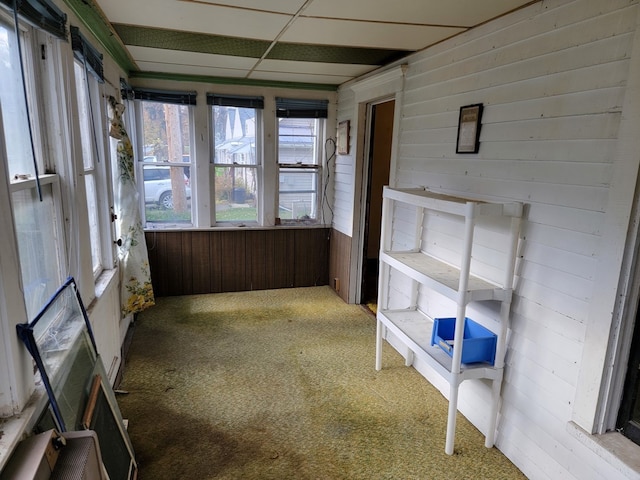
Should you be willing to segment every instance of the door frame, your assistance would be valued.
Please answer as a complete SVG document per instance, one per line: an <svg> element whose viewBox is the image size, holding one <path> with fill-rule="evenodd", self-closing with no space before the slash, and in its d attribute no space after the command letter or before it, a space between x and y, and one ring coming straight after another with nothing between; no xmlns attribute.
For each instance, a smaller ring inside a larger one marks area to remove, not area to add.
<svg viewBox="0 0 640 480"><path fill-rule="evenodd" d="M363 226L366 219L366 194L368 167L368 162L370 131L370 115L372 106L376 104L391 100L395 101L390 167L389 185L394 185L399 141L399 135L405 74L407 70L407 65L403 64L357 82L350 87L355 93L354 117L355 121L355 161L351 250L348 303L359 304L361 295L362 257L361 253L364 246Z"/></svg>

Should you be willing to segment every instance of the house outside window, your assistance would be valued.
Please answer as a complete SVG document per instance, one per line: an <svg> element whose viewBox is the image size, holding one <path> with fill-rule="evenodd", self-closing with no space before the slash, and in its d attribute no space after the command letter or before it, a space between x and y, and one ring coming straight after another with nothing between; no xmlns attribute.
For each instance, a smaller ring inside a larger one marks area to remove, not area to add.
<svg viewBox="0 0 640 480"><path fill-rule="evenodd" d="M324 122L327 115L327 101L287 99L276 98L276 109L278 120L278 157L279 175L278 216L283 223L316 223L319 217L322 187L322 153Z"/></svg>
<svg viewBox="0 0 640 480"><path fill-rule="evenodd" d="M261 116L263 105L262 97L225 96L209 94L207 98L208 104L212 105L212 116L214 152L213 158L214 170L214 181L212 186L215 200L215 223L231 222L237 224L254 223L258 222L258 211L260 207L261 163L259 143L261 130Z"/></svg>

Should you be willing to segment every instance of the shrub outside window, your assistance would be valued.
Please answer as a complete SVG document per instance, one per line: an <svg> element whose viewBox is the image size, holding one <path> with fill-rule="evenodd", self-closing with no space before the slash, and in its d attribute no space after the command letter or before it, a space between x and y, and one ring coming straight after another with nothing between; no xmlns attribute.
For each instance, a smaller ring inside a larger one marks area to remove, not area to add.
<svg viewBox="0 0 640 480"><path fill-rule="evenodd" d="M232 222L239 224L258 222L260 172L259 168L260 164L258 140L263 102L262 97L230 97L210 94L206 99L212 107L213 134L214 144L214 177L215 217L216 223Z"/></svg>

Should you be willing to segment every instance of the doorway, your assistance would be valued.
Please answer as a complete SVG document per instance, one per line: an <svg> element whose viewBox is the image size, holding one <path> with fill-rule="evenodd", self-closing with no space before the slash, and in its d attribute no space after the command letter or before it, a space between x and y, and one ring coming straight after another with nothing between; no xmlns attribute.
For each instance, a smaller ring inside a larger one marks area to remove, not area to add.
<svg viewBox="0 0 640 480"><path fill-rule="evenodd" d="M634 442L640 445L640 320L640 308L636 314L636 319L633 337L631 343L630 353L622 400L618 416L617 429Z"/></svg>
<svg viewBox="0 0 640 480"><path fill-rule="evenodd" d="M369 117L369 128L368 135L369 139L367 164L365 169L366 175L366 182L364 230L362 261L361 294L360 303L366 305L374 311L377 300L378 282L378 262L380 243L383 187L389 183L394 117L395 101L391 100L371 105Z"/></svg>

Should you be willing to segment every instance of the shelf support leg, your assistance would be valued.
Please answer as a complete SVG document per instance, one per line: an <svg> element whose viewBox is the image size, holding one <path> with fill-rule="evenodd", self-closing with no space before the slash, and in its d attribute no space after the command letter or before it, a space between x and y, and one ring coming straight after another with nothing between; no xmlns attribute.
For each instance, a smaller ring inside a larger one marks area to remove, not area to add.
<svg viewBox="0 0 640 480"><path fill-rule="evenodd" d="M451 456L454 452L455 439L456 421L459 381L456 374L451 382L450 387L447 428L446 436L445 453Z"/></svg>
<svg viewBox="0 0 640 480"><path fill-rule="evenodd" d="M489 417L489 423L485 440L485 447L490 448L494 447L497 422L498 410L500 399L502 376L502 375L495 379L492 382L491 407Z"/></svg>
<svg viewBox="0 0 640 480"><path fill-rule="evenodd" d="M376 334L376 356L375 367L376 371L380 371L382 367L382 357L383 335L383 326L381 321L377 319Z"/></svg>
<svg viewBox="0 0 640 480"><path fill-rule="evenodd" d="M405 358L405 366L409 367L413 365L414 357L414 353L411 349L407 347L407 350Z"/></svg>

